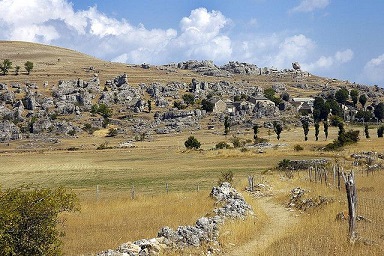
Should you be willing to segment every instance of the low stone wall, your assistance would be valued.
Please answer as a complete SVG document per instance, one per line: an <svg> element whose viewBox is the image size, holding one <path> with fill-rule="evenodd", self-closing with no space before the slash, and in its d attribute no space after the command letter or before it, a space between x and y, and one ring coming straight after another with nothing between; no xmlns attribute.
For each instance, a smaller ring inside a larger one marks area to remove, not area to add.
<svg viewBox="0 0 384 256"><path fill-rule="evenodd" d="M242 195L233 188L230 183L224 182L219 186L213 188L210 194L211 197L217 200L216 204L221 206L212 210L216 215L213 217L203 217L197 220L194 226L180 226L175 230L172 229L166 226L161 228L156 238L148 239L144 239L132 242L128 242L121 245L116 250L108 250L97 254L97 256L133 256L156 255L167 248L199 247L203 244L211 242L216 242L219 236L219 228L226 218L236 219L238 218L243 219L248 215L254 215L249 204L247 204Z"/></svg>

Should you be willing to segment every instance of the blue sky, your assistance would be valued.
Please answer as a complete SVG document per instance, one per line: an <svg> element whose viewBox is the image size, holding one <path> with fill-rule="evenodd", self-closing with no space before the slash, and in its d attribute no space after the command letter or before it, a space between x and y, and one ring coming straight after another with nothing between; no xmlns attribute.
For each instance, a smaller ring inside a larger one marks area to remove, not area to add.
<svg viewBox="0 0 384 256"><path fill-rule="evenodd" d="M232 61L250 62L261 67L291 68L291 62L299 61L303 69L317 75L384 87L384 0L351 0L347 1L337 0L197 0L193 1L173 0L117 0L113 1L101 0L0 0L0 40L21 40L61 46L83 52L102 59L135 64L147 63L152 64L164 64L189 60L212 60L219 65Z"/></svg>

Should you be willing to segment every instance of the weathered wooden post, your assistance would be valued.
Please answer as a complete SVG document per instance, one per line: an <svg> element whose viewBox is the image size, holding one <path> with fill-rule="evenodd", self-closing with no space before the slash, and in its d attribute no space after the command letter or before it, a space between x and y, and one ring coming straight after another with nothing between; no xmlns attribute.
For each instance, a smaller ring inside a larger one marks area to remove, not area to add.
<svg viewBox="0 0 384 256"><path fill-rule="evenodd" d="M131 199L134 200L135 196L135 190L134 185L132 185L131 194Z"/></svg>
<svg viewBox="0 0 384 256"><path fill-rule="evenodd" d="M308 170L309 180L311 182L312 182L312 178L313 166L310 166Z"/></svg>
<svg viewBox="0 0 384 256"><path fill-rule="evenodd" d="M248 183L250 192L251 191L253 191L254 185L254 176L250 176L249 174L248 179Z"/></svg>
<svg viewBox="0 0 384 256"><path fill-rule="evenodd" d="M169 187L167 182L166 184L166 191L167 195L169 191Z"/></svg>
<svg viewBox="0 0 384 256"><path fill-rule="evenodd" d="M333 184L335 188L336 186L336 167L337 166L333 165Z"/></svg>
<svg viewBox="0 0 384 256"><path fill-rule="evenodd" d="M350 243L354 243L356 239L356 234L355 230L356 218L357 198L356 189L353 170L351 172L346 174L342 171L342 175L344 179L346 190L348 203L349 223L349 233Z"/></svg>
<svg viewBox="0 0 384 256"><path fill-rule="evenodd" d="M96 188L96 198L98 201L99 197L99 185L97 185Z"/></svg>

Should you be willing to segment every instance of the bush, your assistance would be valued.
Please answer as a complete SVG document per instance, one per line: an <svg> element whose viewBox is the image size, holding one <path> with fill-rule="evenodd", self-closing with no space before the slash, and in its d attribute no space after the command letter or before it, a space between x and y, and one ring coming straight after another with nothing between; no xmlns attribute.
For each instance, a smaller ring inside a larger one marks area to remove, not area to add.
<svg viewBox="0 0 384 256"><path fill-rule="evenodd" d="M294 146L294 150L297 151L301 151L305 149L301 146L302 145L297 144Z"/></svg>
<svg viewBox="0 0 384 256"><path fill-rule="evenodd" d="M244 147L245 145L245 141L244 141L237 137L233 137L232 139L231 137L231 141L233 144L234 148Z"/></svg>
<svg viewBox="0 0 384 256"><path fill-rule="evenodd" d="M218 143L217 143L215 147L217 148L215 149L226 149L230 148L230 145L225 142L220 142Z"/></svg>
<svg viewBox="0 0 384 256"><path fill-rule="evenodd" d="M194 136L190 136L185 142L185 144L184 142L186 148L191 149L199 149L201 145L201 144Z"/></svg>
<svg viewBox="0 0 384 256"><path fill-rule="evenodd" d="M224 182L227 182L232 183L233 181L233 173L232 171L229 171L225 172L221 172L221 176L218 181L219 186L220 185Z"/></svg>
<svg viewBox="0 0 384 256"><path fill-rule="evenodd" d="M338 139L333 141L333 142L326 145L325 150L335 150L340 148L346 145L354 143L357 143L359 139L359 131L357 130L351 130L347 132L344 132L341 130L340 129Z"/></svg>
<svg viewBox="0 0 384 256"><path fill-rule="evenodd" d="M112 149L112 147L108 146L108 144L109 143L105 142L101 144L95 149L97 150Z"/></svg>
<svg viewBox="0 0 384 256"><path fill-rule="evenodd" d="M114 128L110 128L108 132L107 137L114 137L118 135L118 133L117 129Z"/></svg>
<svg viewBox="0 0 384 256"><path fill-rule="evenodd" d="M61 255L60 245L61 245L60 237L65 235L57 229L58 219L59 213L67 211L73 211L77 210L77 199L75 193L70 193L62 188L53 189L37 188L30 188L27 186L22 186L24 187L9 189L5 191L0 191L0 255Z"/></svg>
<svg viewBox="0 0 384 256"><path fill-rule="evenodd" d="M289 168L290 164L291 161L288 159L284 159L278 163L278 169L283 170L287 170Z"/></svg>

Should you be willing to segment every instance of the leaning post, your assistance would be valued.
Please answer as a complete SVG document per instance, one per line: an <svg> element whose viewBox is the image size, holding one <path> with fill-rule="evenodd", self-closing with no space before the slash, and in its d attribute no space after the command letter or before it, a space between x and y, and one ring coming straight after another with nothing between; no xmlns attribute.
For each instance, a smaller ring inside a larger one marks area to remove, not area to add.
<svg viewBox="0 0 384 256"><path fill-rule="evenodd" d="M344 179L346 190L348 203L349 223L349 238L351 243L354 243L356 239L356 233L355 229L356 223L356 216L357 200L357 196L355 183L354 174L352 170L350 173L346 173L342 172L342 175Z"/></svg>

